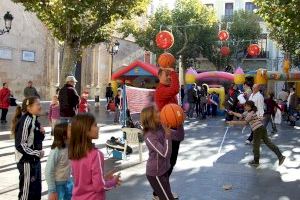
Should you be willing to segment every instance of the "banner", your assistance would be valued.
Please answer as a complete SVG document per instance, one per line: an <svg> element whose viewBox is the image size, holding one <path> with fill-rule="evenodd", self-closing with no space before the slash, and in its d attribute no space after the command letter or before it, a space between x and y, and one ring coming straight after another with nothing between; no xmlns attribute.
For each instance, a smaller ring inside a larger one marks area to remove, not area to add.
<svg viewBox="0 0 300 200"><path fill-rule="evenodd" d="M155 90L153 89L138 88L136 87L126 86L125 89L126 91L127 107L130 111L131 114L140 113L144 107L145 107L153 103L154 101L154 94Z"/></svg>

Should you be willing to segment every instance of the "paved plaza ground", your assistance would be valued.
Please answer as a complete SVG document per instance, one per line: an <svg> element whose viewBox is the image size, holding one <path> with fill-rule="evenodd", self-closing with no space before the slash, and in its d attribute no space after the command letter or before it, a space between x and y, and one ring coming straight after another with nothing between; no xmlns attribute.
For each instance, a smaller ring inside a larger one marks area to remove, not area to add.
<svg viewBox="0 0 300 200"><path fill-rule="evenodd" d="M252 150L251 146L245 145L244 142L251 129L240 127L227 127L221 118L208 119L200 121L195 119L187 121L185 125L186 137L181 146L177 164L171 178L171 186L173 191L179 194L181 200L300 200L300 129L299 124L295 127L291 127L284 123L278 127L279 130L278 134L270 135L274 143L277 144L283 153L287 158L284 164L279 167L276 157L265 145L262 145L261 156L261 165L256 169L248 166L246 163L252 159ZM105 164L106 171L115 167L120 170L123 181L122 186L107 193L107 200L150 200L152 196L152 192L145 176L145 166L147 158L147 150L144 144L143 162L139 164L136 148L134 148L134 153L129 156L127 160L121 161L106 157ZM18 171L14 159L14 141L9 138L9 126L0 126L0 200L13 200L17 199L18 189ZM94 112L101 127L101 131L100 138L94 142L107 156L104 142L112 136L119 137L123 136L119 125L111 125L113 120L113 116L105 112L102 104L100 111ZM51 140L48 136L44 142L46 156L42 160L42 170L45 169L46 160L50 150ZM43 177L43 199L47 199L47 185ZM46 118L42 116L41 120L44 125L48 127ZM224 190L223 185L229 185L233 187L229 190ZM10 111L10 117L14 111Z"/></svg>

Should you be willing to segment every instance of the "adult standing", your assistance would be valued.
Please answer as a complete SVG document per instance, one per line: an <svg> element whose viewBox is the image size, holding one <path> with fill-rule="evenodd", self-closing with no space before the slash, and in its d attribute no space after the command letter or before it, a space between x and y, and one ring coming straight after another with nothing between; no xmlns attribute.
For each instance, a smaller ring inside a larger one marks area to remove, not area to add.
<svg viewBox="0 0 300 200"><path fill-rule="evenodd" d="M228 91L228 93L226 99L226 109L229 111L235 112L237 111L238 97L237 99L238 95L237 86L233 84L232 84ZM232 118L235 116L228 114L230 113L226 112L226 121L230 121L234 119Z"/></svg>
<svg viewBox="0 0 300 200"><path fill-rule="evenodd" d="M114 123L117 124L120 122L120 114L122 107L122 90L119 89L117 92L117 94L114 100L115 102L115 107L116 107L114 119Z"/></svg>
<svg viewBox="0 0 300 200"><path fill-rule="evenodd" d="M277 98L279 98L277 99L283 101L281 102L286 102L289 96L288 92L285 92L287 91L283 88L278 94Z"/></svg>
<svg viewBox="0 0 300 200"><path fill-rule="evenodd" d="M212 113L212 117L216 117L217 115L217 111L219 103L219 97L216 92L213 92L211 96L211 101L210 99L211 103Z"/></svg>
<svg viewBox="0 0 300 200"><path fill-rule="evenodd" d="M79 103L80 98L75 89L75 84L76 86L77 81L74 76L69 76L66 78L66 82L64 86L60 89L58 99L59 99L60 107L60 114L61 120L68 120L76 115Z"/></svg>
<svg viewBox="0 0 300 200"><path fill-rule="evenodd" d="M207 113L208 115L207 111L208 97L208 90L206 86L204 85L203 84L201 88L200 99L200 104L201 104L200 106L201 110L202 120L206 119Z"/></svg>
<svg viewBox="0 0 300 200"><path fill-rule="evenodd" d="M111 85L111 84L110 82L106 88L106 91L105 96L107 100L107 103L109 103L109 102L113 97L113 91Z"/></svg>
<svg viewBox="0 0 300 200"><path fill-rule="evenodd" d="M201 113L201 87L199 86L195 87L198 89L196 90L197 92L196 106L196 110L197 118L200 117Z"/></svg>
<svg viewBox="0 0 300 200"><path fill-rule="evenodd" d="M2 110L1 115L1 124L7 123L6 117L8 112L8 109L10 105L10 97L11 93L9 89L8 90L8 86L7 83L3 83L3 86L1 90L0 91L0 109Z"/></svg>
<svg viewBox="0 0 300 200"><path fill-rule="evenodd" d="M257 109L256 115L258 115L256 116L262 120L264 115L264 98L262 94L260 92L260 85L256 84L254 84L252 90L253 91L249 98L250 101L253 101ZM246 139L246 144L251 144L251 143L253 139L253 133L251 130L251 132L247 140Z"/></svg>
<svg viewBox="0 0 300 200"><path fill-rule="evenodd" d="M276 125L274 121L275 116L277 108L278 109L282 110L281 109L278 105L274 99L274 93L269 93L269 98L265 99L266 108L266 112L264 114L264 125L267 129L267 127L270 121L272 125L272 133L276 133L277 131Z"/></svg>
<svg viewBox="0 0 300 200"><path fill-rule="evenodd" d="M179 88L180 88L178 75L174 70L173 68L163 68L165 69L160 68L158 72L159 84L156 89L155 94L155 102L157 106L159 111L161 111L164 106L170 103L173 103L178 104L177 97L178 92L179 94ZM183 126L181 126L177 128L177 129L172 135L172 152L171 156L170 161L171 166L168 172L169 176L173 173L172 172L177 160L180 144L184 139L184 134L185 134ZM153 195L153 199L158 199L158 198L154 192ZM173 196L175 199L179 197L178 196L177 194L173 193Z"/></svg>
<svg viewBox="0 0 300 200"><path fill-rule="evenodd" d="M197 101L197 92L196 87L198 87L194 84L193 83L190 89L188 89L187 96L187 101L189 104L189 108L187 114L189 118L192 118L194 113L195 108Z"/></svg>
<svg viewBox="0 0 300 200"><path fill-rule="evenodd" d="M28 81L28 85L27 86L24 90L24 96L25 98L32 97L36 97L40 98L40 96L37 91L35 87L34 88L33 83L30 79L30 81Z"/></svg>
<svg viewBox="0 0 300 200"><path fill-rule="evenodd" d="M296 118L295 120L294 113L296 113L298 104L297 94L296 96L295 92L295 88L291 87L293 88L290 88L290 93L287 100L288 101L287 104L289 116L290 122L292 126L295 126Z"/></svg>
<svg viewBox="0 0 300 200"><path fill-rule="evenodd" d="M185 91L184 85L181 85L180 90L181 103L182 107L184 103Z"/></svg>

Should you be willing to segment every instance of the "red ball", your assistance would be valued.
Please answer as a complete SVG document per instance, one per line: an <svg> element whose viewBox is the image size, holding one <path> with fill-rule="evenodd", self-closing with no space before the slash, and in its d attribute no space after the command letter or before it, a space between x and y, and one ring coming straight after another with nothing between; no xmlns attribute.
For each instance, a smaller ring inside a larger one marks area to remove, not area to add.
<svg viewBox="0 0 300 200"><path fill-rule="evenodd" d="M230 55L230 48L226 46L223 46L220 50L221 55L225 57Z"/></svg>
<svg viewBox="0 0 300 200"><path fill-rule="evenodd" d="M158 63L160 67L165 68L174 68L174 67L176 60L174 56L172 54L168 53L164 53L160 55L158 59Z"/></svg>
<svg viewBox="0 0 300 200"><path fill-rule="evenodd" d="M160 113L160 117L161 121L162 124L172 128L176 128L182 125L184 121L185 117L183 109L178 105L176 104L168 104L164 106Z"/></svg>
<svg viewBox="0 0 300 200"><path fill-rule="evenodd" d="M253 44L249 45L249 46L247 50L248 54L251 56L258 56L260 53L260 47L256 44Z"/></svg>
<svg viewBox="0 0 300 200"><path fill-rule="evenodd" d="M172 33L168 31L160 31L156 36L156 43L158 47L158 48L163 49L168 49L172 47L174 43L174 37Z"/></svg>
<svg viewBox="0 0 300 200"><path fill-rule="evenodd" d="M219 40L224 41L229 39L229 32L228 32L225 30L221 30L218 34L218 36Z"/></svg>

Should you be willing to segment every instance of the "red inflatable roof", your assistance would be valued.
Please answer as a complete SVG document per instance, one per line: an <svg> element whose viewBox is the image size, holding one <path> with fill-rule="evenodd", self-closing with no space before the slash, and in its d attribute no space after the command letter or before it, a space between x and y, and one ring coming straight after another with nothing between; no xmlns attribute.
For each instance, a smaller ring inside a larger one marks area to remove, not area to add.
<svg viewBox="0 0 300 200"><path fill-rule="evenodd" d="M152 74L153 76L157 76L158 72L158 68L154 65L140 61L141 60L136 60L128 66L123 68L122 68L116 72L112 74L112 80L116 80L117 79L131 70L132 70L137 67L140 67Z"/></svg>

